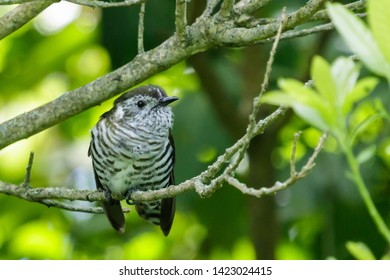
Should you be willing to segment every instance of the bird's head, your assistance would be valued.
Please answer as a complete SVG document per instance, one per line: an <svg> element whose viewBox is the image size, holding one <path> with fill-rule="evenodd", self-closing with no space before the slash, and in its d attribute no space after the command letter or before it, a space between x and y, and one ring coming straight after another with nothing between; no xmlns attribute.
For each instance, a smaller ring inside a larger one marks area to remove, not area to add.
<svg viewBox="0 0 390 280"><path fill-rule="evenodd" d="M173 120L171 108L167 105L179 99L173 96L168 96L162 88L152 85L147 86L139 87L123 94L122 96L115 100L113 109L109 113L110 117L114 118L118 122L124 122L128 123L130 122L139 126L145 125L146 126L166 126L172 128Z"/></svg>

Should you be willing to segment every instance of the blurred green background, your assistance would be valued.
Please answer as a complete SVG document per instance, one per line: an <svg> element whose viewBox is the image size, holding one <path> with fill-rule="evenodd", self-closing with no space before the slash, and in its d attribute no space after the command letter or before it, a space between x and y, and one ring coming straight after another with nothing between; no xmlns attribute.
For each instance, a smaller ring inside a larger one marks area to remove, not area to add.
<svg viewBox="0 0 390 280"><path fill-rule="evenodd" d="M110 227L105 216L68 212L0 194L0 259L324 259L328 258L354 259L346 246L347 242L363 242L370 248L376 258L380 258L390 249L378 233L351 181L347 179L347 166L333 139L328 139L326 146L309 176L276 196L258 199L246 196L229 186L225 186L208 199L201 199L194 191L179 195L175 221L169 237L164 237L158 228L141 220L135 213L128 214L126 234L120 236ZM54 5L33 21L0 42L0 122L43 104L70 90L77 88L130 61L136 54L138 7L104 9L92 9L66 3ZM179 96L180 100L174 107L175 118L174 135L177 149L176 174L177 182L181 182L200 173L244 133L253 98L259 91L270 46L263 45L239 49L216 49L197 55L146 81L164 87L169 95ZM87 155L91 129L101 114L111 108L113 99L102 104L28 139L14 144L0 151L0 177L2 181L18 184L22 182L30 151L36 152L31 183L34 187L53 186L86 189L95 189L90 159ZM296 131L304 131L298 146L299 167L309 155L322 134L306 124L289 112L284 118L268 127L265 133L254 140L238 173L239 178L253 187L272 186L277 179L281 181L289 177L289 160L292 140ZM331 62L336 56L350 54L336 33L328 32L281 42L273 68L270 88L274 88L278 77L292 77L305 81L309 79L309 63L314 54L320 54ZM389 124L379 119L360 140L357 151L371 151L362 169L372 196L386 222L390 224L390 147ZM151 1L146 4L145 27L145 50L151 49L174 33L174 1ZM386 83L382 82L371 97L359 104L352 118L358 122L376 111L374 99L380 95L387 109L390 101ZM290 11L302 5L307 1L278 1L261 11L261 17L275 16L285 4ZM204 6L198 4L189 6L189 16L193 21ZM272 107L262 106L263 116L271 112ZM0 14L4 14L10 7L0 7Z"/></svg>

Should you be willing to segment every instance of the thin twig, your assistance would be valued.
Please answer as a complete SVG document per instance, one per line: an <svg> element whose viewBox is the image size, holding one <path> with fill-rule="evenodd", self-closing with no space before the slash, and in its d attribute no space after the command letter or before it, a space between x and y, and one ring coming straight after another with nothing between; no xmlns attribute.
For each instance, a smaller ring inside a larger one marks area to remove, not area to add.
<svg viewBox="0 0 390 280"><path fill-rule="evenodd" d="M266 29L268 34L271 30L273 34L276 34L279 27L279 25L276 21L275 23L271 23L264 26L259 26L251 28L244 28L240 27L236 28L230 28L223 32L221 32L221 29L216 29L216 31L213 35L213 39L223 43L232 47L239 46L247 45L247 46L255 44L261 40L269 38L271 36L263 36ZM292 29L299 25L308 21L312 15L322 8L326 0L311 0L307 2L308 3L297 10L287 15L287 19L284 28L287 29ZM223 23L231 27L230 23L230 21Z"/></svg>
<svg viewBox="0 0 390 280"><path fill-rule="evenodd" d="M118 7L136 5L146 0L124 0L116 2L112 1L88 0L63 0L65 1L76 4L94 8L103 8ZM42 0L0 0L0 5L22 4L26 3L39 2Z"/></svg>
<svg viewBox="0 0 390 280"><path fill-rule="evenodd" d="M102 207L97 207L79 206L74 204L66 203L55 200L47 199L45 199L40 201L35 201L37 202L45 205L48 207L53 207L69 211L80 212L95 214L99 214L104 213L104 211ZM128 212L128 209L125 211Z"/></svg>
<svg viewBox="0 0 390 280"><path fill-rule="evenodd" d="M296 176L296 167L295 169L296 163L296 151L297 143L302 132L301 131L294 133L294 139L292 147L290 162L290 177L292 177Z"/></svg>
<svg viewBox="0 0 390 280"><path fill-rule="evenodd" d="M259 110L260 105L259 100L263 93L267 90L270 77L272 70L272 65L276 54L276 50L278 45L280 36L282 33L283 25L285 22L285 8L283 8L280 24L276 38L277 38L273 44L267 64L260 92L256 98L254 99L254 103L253 107L252 112L249 117L249 123L247 127L247 131L246 135L248 136L238 151L237 157L234 160L225 170L221 177L228 175L231 176L238 166L244 157L247 149L252 138L260 133L260 127L257 122L256 118ZM213 184L216 186L224 181L217 178L213 180ZM255 126L258 129L254 130Z"/></svg>
<svg viewBox="0 0 390 280"><path fill-rule="evenodd" d="M324 143L328 136L328 132L325 132L321 137L319 142L314 151L312 155L307 162L300 172L296 175L299 176L306 176L309 171L315 166L315 161L318 155L323 147Z"/></svg>
<svg viewBox="0 0 390 280"><path fill-rule="evenodd" d="M232 15L234 3L236 1L232 0L224 0L221 6L220 12L219 13L219 17L222 18L228 18Z"/></svg>
<svg viewBox="0 0 390 280"><path fill-rule="evenodd" d="M37 0L0 0L0 5L6 5L21 4L30 2L34 2Z"/></svg>
<svg viewBox="0 0 390 280"><path fill-rule="evenodd" d="M117 2L104 1L94 0L66 0L66 1L85 6L96 8L104 8L117 7L130 6L134 5L139 4L145 1L146 0L125 0Z"/></svg>
<svg viewBox="0 0 390 280"><path fill-rule="evenodd" d="M175 21L176 30L176 34L182 44L185 43L186 39L186 35L187 17L187 1L185 0L176 0Z"/></svg>
<svg viewBox="0 0 390 280"><path fill-rule="evenodd" d="M234 12L239 15L244 14L252 14L259 10L268 4L271 0L259 0L255 1L249 0L241 0L243 1L239 1L234 7Z"/></svg>
<svg viewBox="0 0 390 280"><path fill-rule="evenodd" d="M26 167L26 171L25 178L22 184L20 184L24 187L28 187L30 186L31 176L32 167L34 158L34 152L31 151L29 157L28 163Z"/></svg>
<svg viewBox="0 0 390 280"><path fill-rule="evenodd" d="M319 25L314 27L295 31L295 30L288 31L282 34L280 40L292 39L301 37L305 37L305 36L322 32L329 31L334 29L334 27L333 23L327 23L325 24ZM260 40L256 43L257 45L268 44L274 41L276 37L272 37L262 40ZM363 13L359 14L354 14L357 16L362 18L366 17L366 13Z"/></svg>
<svg viewBox="0 0 390 280"><path fill-rule="evenodd" d="M144 25L145 7L145 2L142 2L140 5L139 19L138 26L138 54L140 54L144 53Z"/></svg>
<svg viewBox="0 0 390 280"><path fill-rule="evenodd" d="M221 0L207 0L207 4L205 9L200 17L201 18L207 18L211 17L212 13L218 4Z"/></svg>
<svg viewBox="0 0 390 280"><path fill-rule="evenodd" d="M282 182L277 182L271 187L265 187L258 189L248 187L243 183L242 183L235 178L231 176L225 177L225 181L232 186L240 190L242 193L257 197L259 198L265 195L273 195L278 192L283 190L295 183L297 181L307 176L309 172L315 165L315 160L322 149L324 143L327 138L328 134L324 133L321 137L313 153L306 163L299 172L295 172L295 176L290 176L286 181ZM290 172L291 174L294 172Z"/></svg>
<svg viewBox="0 0 390 280"><path fill-rule="evenodd" d="M276 18L256 18L247 16L243 20L241 16L237 18L239 24L248 28L258 27L264 25L277 22L279 20ZM351 3L345 5L350 11L355 12L355 16L364 17L367 15L361 11L364 11L366 2L365 0L360 0L355 2ZM326 9L322 9L317 12L305 21L306 23L320 21L330 21L328 14Z"/></svg>
<svg viewBox="0 0 390 280"><path fill-rule="evenodd" d="M248 131L252 131L256 126L256 118L258 114L260 107L261 103L260 102L261 96L264 94L268 87L269 80L276 51L282 33L283 27L285 23L286 17L286 8L284 7L282 11L279 28L278 28L274 43L273 44L271 49L269 58L267 62L265 74L261 87L260 93L254 98L253 103L253 110L249 117L249 124L247 130Z"/></svg>

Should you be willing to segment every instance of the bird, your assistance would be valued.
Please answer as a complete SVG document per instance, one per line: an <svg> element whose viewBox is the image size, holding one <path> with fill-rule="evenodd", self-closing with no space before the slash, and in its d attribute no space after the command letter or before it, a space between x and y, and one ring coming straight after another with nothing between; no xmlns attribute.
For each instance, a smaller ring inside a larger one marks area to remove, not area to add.
<svg viewBox="0 0 390 280"><path fill-rule="evenodd" d="M176 197L171 197L149 202L139 202L131 200L131 194L135 191L159 190L175 184L174 174L175 154L175 146L172 134L173 120L173 113L169 104L179 99L174 96L167 96L166 92L160 87L155 85L148 85L136 88L124 93L114 101L112 109L104 113L91 131L91 140L88 153L92 160L96 188L105 193L106 201L102 202L103 208L108 219L114 229L121 233L125 233L125 217L119 200L112 198L112 193L117 197L125 197L127 204L134 204L137 212L140 217L160 227L164 235L168 236L171 229L175 213Z"/></svg>

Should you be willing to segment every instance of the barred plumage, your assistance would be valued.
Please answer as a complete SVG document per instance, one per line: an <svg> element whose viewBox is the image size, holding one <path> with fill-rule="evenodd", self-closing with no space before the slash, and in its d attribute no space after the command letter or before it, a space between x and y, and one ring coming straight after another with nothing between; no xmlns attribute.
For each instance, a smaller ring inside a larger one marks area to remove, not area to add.
<svg viewBox="0 0 390 280"><path fill-rule="evenodd" d="M99 121L91 132L92 138L89 150L92 159L97 189L105 191L107 195L113 193L129 197L133 190L154 190L164 188L174 183L173 171L175 158L175 149L171 131L173 123L173 118L171 110L167 105L176 100L176 97L167 97L166 93L159 87L150 85L138 88L124 94L115 101L112 109L101 116ZM140 217L160 226L164 234L168 235L172 224L175 210L175 198L168 198L158 201L139 203L135 202L135 207ZM113 227L120 232L124 232L125 221L119 201L111 199L111 201L103 203L106 214Z"/></svg>

